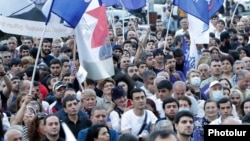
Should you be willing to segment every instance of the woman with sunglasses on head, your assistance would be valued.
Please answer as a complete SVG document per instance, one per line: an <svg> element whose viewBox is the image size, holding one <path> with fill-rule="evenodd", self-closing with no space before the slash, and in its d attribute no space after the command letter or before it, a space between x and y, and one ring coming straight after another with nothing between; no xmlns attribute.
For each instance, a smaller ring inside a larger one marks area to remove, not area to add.
<svg viewBox="0 0 250 141"><path fill-rule="evenodd" d="M44 118L48 115L45 113L38 113L36 117L33 119L29 125L28 130L28 137L29 141L41 141L46 138L45 130L44 125Z"/></svg>
<svg viewBox="0 0 250 141"><path fill-rule="evenodd" d="M24 141L28 141L28 128L32 120L36 117L37 113L42 112L42 107L38 101L36 101L32 100L32 96L31 94L27 94L25 97L25 99L20 108L17 112L15 118L11 124L14 125L21 125L23 129L23 139Z"/></svg>

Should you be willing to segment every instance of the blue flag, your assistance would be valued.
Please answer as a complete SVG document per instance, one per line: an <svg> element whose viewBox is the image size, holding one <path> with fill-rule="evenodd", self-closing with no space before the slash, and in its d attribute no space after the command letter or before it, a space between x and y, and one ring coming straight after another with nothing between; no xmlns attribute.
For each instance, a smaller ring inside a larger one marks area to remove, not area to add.
<svg viewBox="0 0 250 141"><path fill-rule="evenodd" d="M209 12L209 16L210 18L220 9L224 2L224 0L210 0L209 4L208 2L209 6L208 8Z"/></svg>
<svg viewBox="0 0 250 141"><path fill-rule="evenodd" d="M89 0L53 0L50 11L51 12L62 18L70 27L75 28L80 20L82 16L85 12L88 6L91 1ZM46 23L48 23L50 19L50 16L48 16Z"/></svg>
<svg viewBox="0 0 250 141"><path fill-rule="evenodd" d="M139 9L146 6L146 0L102 0L102 3L106 6L114 6L123 7L129 10L134 10Z"/></svg>
<svg viewBox="0 0 250 141"><path fill-rule="evenodd" d="M209 26L209 21L211 17L212 16L216 13L223 4L224 0L174 0L173 4L177 6L184 11L189 14L190 14L204 22L204 31L208 30Z"/></svg>
<svg viewBox="0 0 250 141"><path fill-rule="evenodd" d="M184 57L184 62L183 73L186 77L188 71L191 69L194 69L195 67L195 60L196 56L195 56L196 54L194 49L189 47L186 40L185 41L185 37L183 35L182 42L182 48L184 55L185 59Z"/></svg>

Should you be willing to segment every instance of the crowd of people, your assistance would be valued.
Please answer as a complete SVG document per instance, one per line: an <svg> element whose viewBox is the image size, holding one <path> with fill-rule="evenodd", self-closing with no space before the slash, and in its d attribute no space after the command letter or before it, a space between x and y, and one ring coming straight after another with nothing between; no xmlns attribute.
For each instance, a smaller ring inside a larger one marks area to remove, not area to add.
<svg viewBox="0 0 250 141"><path fill-rule="evenodd" d="M167 8L165 15L157 17L156 21L145 31L139 27L140 22L137 18L124 22L116 15L109 25L108 45L112 48L113 63L115 74L107 78L99 80L86 79L83 83L79 83L75 74L79 68L79 55L84 55L84 52L75 52L75 37L71 36L51 39L47 37L41 41L39 37L21 36L11 36L0 42L0 96L1 110L0 141L62 141L70 138L70 134L78 141L157 141L164 140L171 141L204 141L204 125L237 125L250 123L250 47L249 43L250 29L250 18L245 16L235 15L232 21L230 15L222 19L219 12L210 19L209 38L209 44L196 44L198 56L196 67L184 73L185 55L182 46L185 41L190 46L189 25L185 12L181 11L181 16L173 17ZM42 44L37 67L34 67L40 41ZM94 74L99 73L103 70L95 70ZM63 124L70 129L69 133ZM81 44L76 47L83 47Z"/></svg>

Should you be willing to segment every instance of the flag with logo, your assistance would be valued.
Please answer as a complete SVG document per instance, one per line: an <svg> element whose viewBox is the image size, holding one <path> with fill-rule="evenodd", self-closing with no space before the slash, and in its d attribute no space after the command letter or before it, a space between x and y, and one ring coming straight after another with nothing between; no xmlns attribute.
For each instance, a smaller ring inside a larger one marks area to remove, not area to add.
<svg viewBox="0 0 250 141"><path fill-rule="evenodd" d="M191 48L189 47L185 38L185 36L183 36L182 39L182 49L185 56L184 61L183 73L186 77L188 71L191 69L195 69L196 63L196 61L194 60L198 59L197 54L197 49L193 47Z"/></svg>
<svg viewBox="0 0 250 141"><path fill-rule="evenodd" d="M106 15L106 10L105 6L100 6L100 2L96 0L92 0L85 13L79 23L76 27L75 29L77 45L78 45L79 58L81 62L79 63L85 68L88 73L87 78L93 79L94 80L98 80L110 77L114 75L114 71L112 55L112 48L108 34L108 21Z"/></svg>
<svg viewBox="0 0 250 141"><path fill-rule="evenodd" d="M113 6L124 7L125 9L132 10L136 10L142 8L146 6L146 0L102 0L102 3L106 6Z"/></svg>
<svg viewBox="0 0 250 141"><path fill-rule="evenodd" d="M224 2L224 0L174 0L173 4L177 6L187 13L194 16L195 17L201 20L204 24L202 28L203 28L203 32L204 31L208 30L209 26L209 21L212 16L216 13L223 4Z"/></svg>
<svg viewBox="0 0 250 141"><path fill-rule="evenodd" d="M71 27L74 28L75 33L80 64L82 66L86 69L87 73L87 77L94 80L98 80L113 76L114 75L114 71L112 55L112 49L108 34L108 26L106 14L106 10L105 6L101 6L101 2L98 0L73 0L75 1L67 0L53 0L51 8L50 13L53 13L58 16ZM52 20L48 17L48 23Z"/></svg>

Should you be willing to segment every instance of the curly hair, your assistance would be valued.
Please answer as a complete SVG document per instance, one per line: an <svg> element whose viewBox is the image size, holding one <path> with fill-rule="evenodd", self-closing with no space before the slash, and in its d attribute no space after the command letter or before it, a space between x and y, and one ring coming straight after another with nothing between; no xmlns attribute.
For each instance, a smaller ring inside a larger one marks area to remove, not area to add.
<svg viewBox="0 0 250 141"><path fill-rule="evenodd" d="M29 125L28 130L28 139L31 141L41 141L42 139L42 138L38 131L40 122L42 121L44 124L44 119L46 116L46 114L44 113L39 113L32 121Z"/></svg>
<svg viewBox="0 0 250 141"><path fill-rule="evenodd" d="M117 86L119 82L125 82L128 86L127 98L129 99L133 99L132 98L130 94L130 91L135 87L135 83L131 77L130 77L126 74L119 73L119 75L118 73L115 77L114 75L114 79Z"/></svg>

